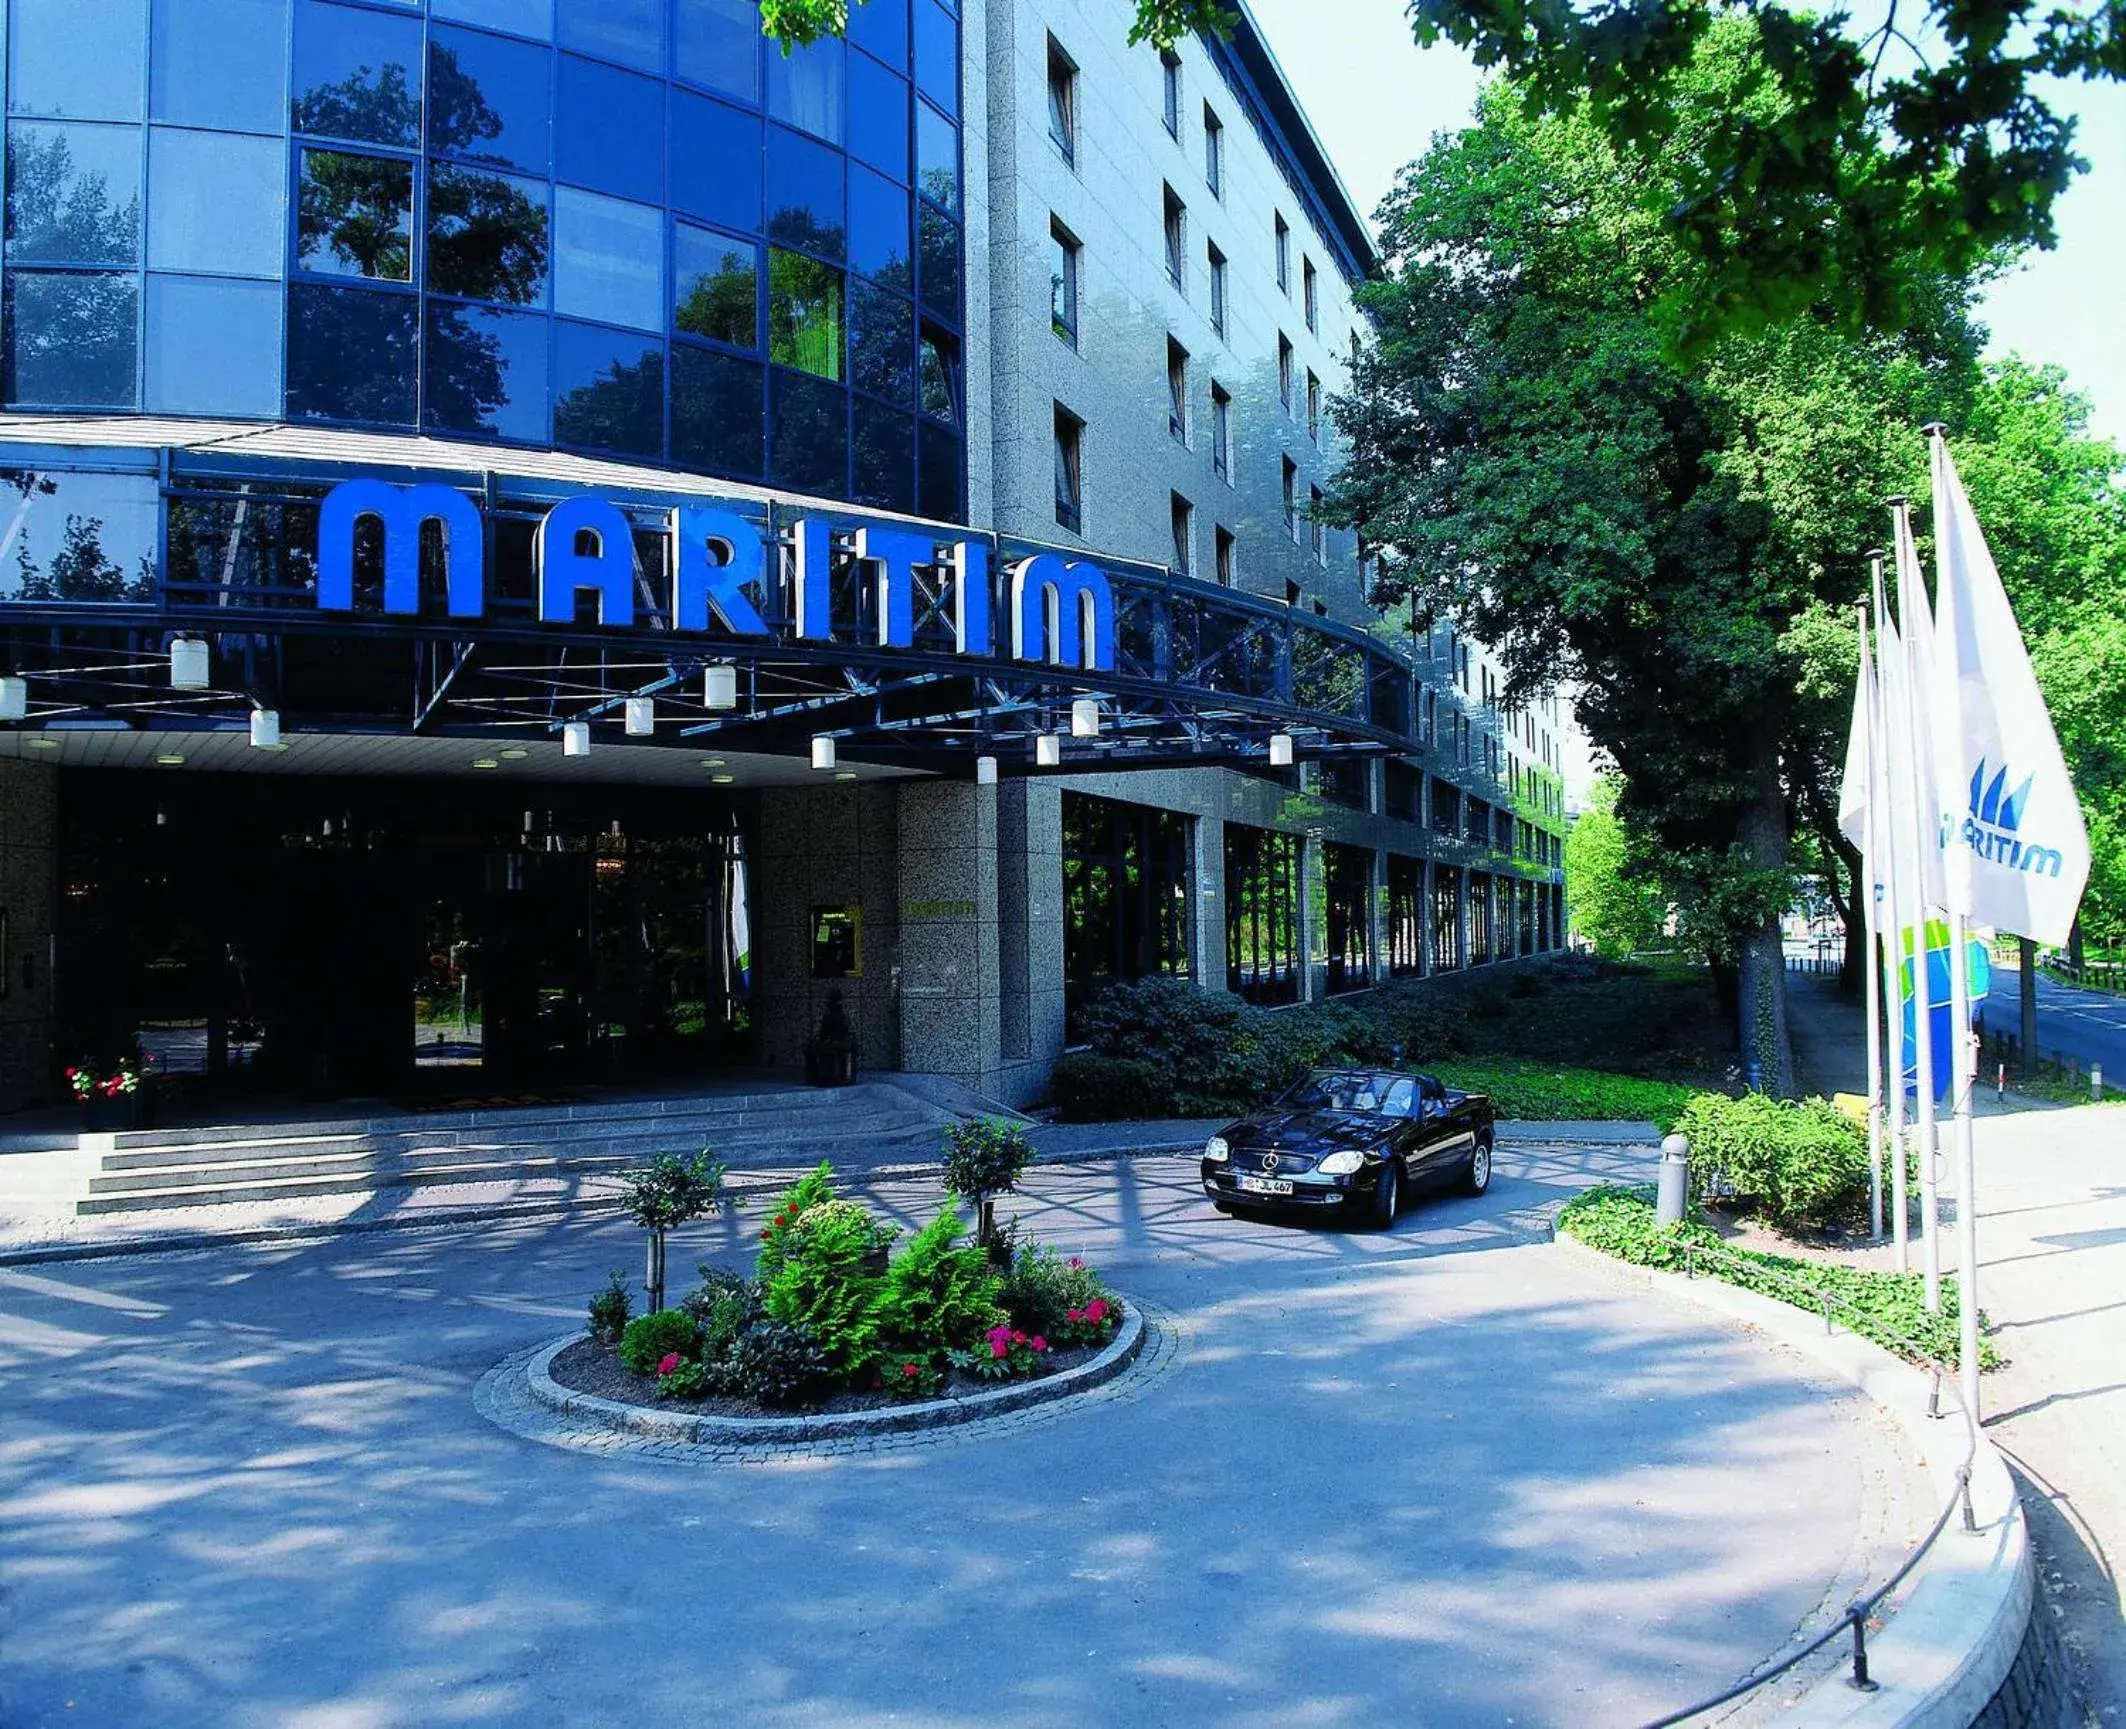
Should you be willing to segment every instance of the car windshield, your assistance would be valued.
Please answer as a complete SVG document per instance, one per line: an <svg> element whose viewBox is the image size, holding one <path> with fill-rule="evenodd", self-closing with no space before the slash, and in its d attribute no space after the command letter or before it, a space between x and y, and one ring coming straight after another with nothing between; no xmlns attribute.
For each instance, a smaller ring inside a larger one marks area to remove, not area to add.
<svg viewBox="0 0 2126 1729"><path fill-rule="evenodd" d="M1411 1110L1415 1087L1409 1077L1361 1071L1316 1071L1298 1082L1283 1096L1282 1104L1301 1109L1327 1109L1408 1116Z"/></svg>

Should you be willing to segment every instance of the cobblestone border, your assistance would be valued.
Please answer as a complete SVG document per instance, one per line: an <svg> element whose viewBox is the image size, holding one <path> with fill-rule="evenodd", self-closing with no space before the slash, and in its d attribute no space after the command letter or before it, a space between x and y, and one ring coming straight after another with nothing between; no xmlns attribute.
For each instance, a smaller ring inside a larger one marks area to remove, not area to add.
<svg viewBox="0 0 2126 1729"><path fill-rule="evenodd" d="M550 1393L539 1392L534 1375L578 1335L512 1354L482 1377L475 1391L474 1406L489 1422L524 1438L563 1448L603 1455L628 1455L691 1465L759 1464L914 1449L989 1438L1052 1422L1106 1401L1139 1398L1157 1378L1186 1359L1187 1326L1172 1315L1127 1298L1124 1329L1102 1355L1062 1375L952 1399L870 1413L772 1419L719 1418L637 1407L561 1389L545 1374Z"/></svg>

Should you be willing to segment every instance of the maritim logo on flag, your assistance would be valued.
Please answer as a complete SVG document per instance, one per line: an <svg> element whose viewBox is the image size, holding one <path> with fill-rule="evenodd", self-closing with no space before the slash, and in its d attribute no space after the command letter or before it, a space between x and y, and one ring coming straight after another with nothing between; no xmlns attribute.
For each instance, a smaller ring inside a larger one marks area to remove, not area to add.
<svg viewBox="0 0 2126 1729"><path fill-rule="evenodd" d="M2010 771L2005 764L1987 781L1987 761L1981 758L1971 778L1968 813L1962 827L1962 839L1982 861L2006 865L2009 869L2058 878L2063 871L2063 854L2058 848L2027 843L2020 831L2034 777L2027 775L2013 791L2007 791Z"/></svg>

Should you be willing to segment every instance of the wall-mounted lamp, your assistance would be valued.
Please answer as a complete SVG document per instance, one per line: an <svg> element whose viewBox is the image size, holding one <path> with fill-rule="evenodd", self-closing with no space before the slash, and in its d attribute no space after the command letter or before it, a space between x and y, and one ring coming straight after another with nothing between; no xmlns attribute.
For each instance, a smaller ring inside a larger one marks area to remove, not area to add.
<svg viewBox="0 0 2126 1729"><path fill-rule="evenodd" d="M727 711L736 707L738 696L736 667L729 664L710 664L704 668L704 706L713 711Z"/></svg>
<svg viewBox="0 0 2126 1729"><path fill-rule="evenodd" d="M586 721L572 721L564 724L562 731L563 755L568 758L581 758L590 755L591 742L590 727Z"/></svg>
<svg viewBox="0 0 2126 1729"><path fill-rule="evenodd" d="M183 690L205 690L210 684L210 652L208 643L203 638L181 636L173 638L170 647L171 683L173 688Z"/></svg>
<svg viewBox="0 0 2126 1729"><path fill-rule="evenodd" d="M249 719L250 744L254 748L271 750L280 748L282 743L280 715L276 709L254 708Z"/></svg>
<svg viewBox="0 0 2126 1729"><path fill-rule="evenodd" d="M1043 734L1036 737L1036 764L1042 767L1055 767L1061 764L1061 737L1056 734Z"/></svg>
<svg viewBox="0 0 2126 1729"><path fill-rule="evenodd" d="M1272 767L1290 767L1294 760L1294 742L1291 735L1283 733L1272 734L1268 742L1269 762Z"/></svg>
<svg viewBox="0 0 2126 1729"><path fill-rule="evenodd" d="M1098 699L1087 697L1074 700L1072 704L1071 733L1074 738L1097 738L1101 733L1101 711Z"/></svg>
<svg viewBox="0 0 2126 1729"><path fill-rule="evenodd" d="M0 677L0 720L20 720L26 718L28 693L27 680L18 676Z"/></svg>
<svg viewBox="0 0 2126 1729"><path fill-rule="evenodd" d="M625 703L625 730L628 736L639 737L655 736L655 706L653 698L646 696L630 696Z"/></svg>
<svg viewBox="0 0 2126 1729"><path fill-rule="evenodd" d="M816 770L831 770L835 768L837 759L835 737L821 733L811 739L811 765Z"/></svg>
<svg viewBox="0 0 2126 1729"><path fill-rule="evenodd" d="M982 755L977 757L975 765L975 780L977 785L992 786L997 785L999 767L997 758L991 755Z"/></svg>

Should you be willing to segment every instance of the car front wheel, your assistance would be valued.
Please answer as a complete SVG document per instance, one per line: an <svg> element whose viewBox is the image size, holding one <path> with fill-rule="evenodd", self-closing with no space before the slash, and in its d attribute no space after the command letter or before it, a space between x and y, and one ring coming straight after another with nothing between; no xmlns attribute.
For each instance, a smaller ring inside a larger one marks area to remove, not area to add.
<svg viewBox="0 0 2126 1729"><path fill-rule="evenodd" d="M1472 1153L1466 1181L1467 1192L1474 1195L1481 1195L1489 1188L1492 1172L1492 1142L1488 1139L1479 1139Z"/></svg>
<svg viewBox="0 0 2126 1729"><path fill-rule="evenodd" d="M1375 1229L1386 1230L1392 1226L1400 1210L1401 1176L1399 1161L1392 1157L1384 1164L1376 1186L1371 1221Z"/></svg>

